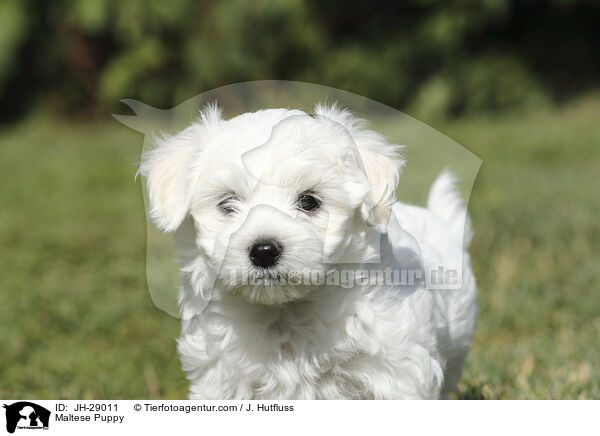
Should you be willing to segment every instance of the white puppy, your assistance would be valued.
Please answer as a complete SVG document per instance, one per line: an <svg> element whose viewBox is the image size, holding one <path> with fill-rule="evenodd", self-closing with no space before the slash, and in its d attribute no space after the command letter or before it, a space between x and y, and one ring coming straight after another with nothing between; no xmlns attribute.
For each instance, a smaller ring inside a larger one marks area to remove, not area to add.
<svg viewBox="0 0 600 436"><path fill-rule="evenodd" d="M180 302L184 319L177 349L190 382L190 399L435 399L455 388L472 337L476 313L476 287L466 251L471 231L465 209L448 172L439 177L431 190L427 209L394 202L395 190L403 163L396 147L349 113L336 107L317 106L313 115L298 110L268 109L224 120L217 106L208 106L195 123L175 136L159 140L156 147L143 155L140 171L147 179L152 218L163 231L177 233L183 262ZM452 283L431 289L430 273L444 269L451 272Z"/></svg>

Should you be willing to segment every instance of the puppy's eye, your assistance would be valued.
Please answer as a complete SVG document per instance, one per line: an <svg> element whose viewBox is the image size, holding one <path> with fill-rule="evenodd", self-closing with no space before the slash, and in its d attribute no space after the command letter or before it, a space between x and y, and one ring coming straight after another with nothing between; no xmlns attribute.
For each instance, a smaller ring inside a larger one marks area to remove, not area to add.
<svg viewBox="0 0 600 436"><path fill-rule="evenodd" d="M237 195L229 193L217 204L218 209L225 215L229 215L237 212L237 207L236 209L235 203L238 199Z"/></svg>
<svg viewBox="0 0 600 436"><path fill-rule="evenodd" d="M312 192L307 191L299 195L297 199L297 208L303 211L308 212L312 212L317 210L322 205L322 201L317 198Z"/></svg>

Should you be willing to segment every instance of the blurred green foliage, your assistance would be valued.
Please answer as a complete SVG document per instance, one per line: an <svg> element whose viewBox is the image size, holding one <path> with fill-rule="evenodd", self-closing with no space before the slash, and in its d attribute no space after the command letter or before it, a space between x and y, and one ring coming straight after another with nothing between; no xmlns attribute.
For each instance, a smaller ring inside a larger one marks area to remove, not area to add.
<svg viewBox="0 0 600 436"><path fill-rule="evenodd" d="M363 2L280 0L237 1L155 0L0 0L0 118L15 118L36 104L48 105L52 110L91 113L113 109L121 98L134 98L159 107L170 107L204 91L235 82L264 79L305 80L344 89L429 117L518 108L570 97L596 85L600 72L597 55L600 51L600 34L597 30L600 3L588 0L460 0L456 1L426 0Z"/></svg>

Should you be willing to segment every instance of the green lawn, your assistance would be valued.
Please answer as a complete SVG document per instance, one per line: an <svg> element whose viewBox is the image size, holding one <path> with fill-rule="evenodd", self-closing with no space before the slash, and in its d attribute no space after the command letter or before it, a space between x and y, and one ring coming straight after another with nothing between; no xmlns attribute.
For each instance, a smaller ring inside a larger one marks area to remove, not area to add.
<svg viewBox="0 0 600 436"><path fill-rule="evenodd" d="M112 120L94 123L49 120L43 117L34 117L0 131L0 250L0 398L185 398L187 385L174 351L179 322L153 306L146 286L145 269L146 226L140 184L133 181L143 137ZM484 159L469 204L476 231L472 249L474 267L479 284L480 313L475 338L460 387L461 398L600 398L600 182L600 97L591 97L563 108L500 118L471 118L433 126Z"/></svg>

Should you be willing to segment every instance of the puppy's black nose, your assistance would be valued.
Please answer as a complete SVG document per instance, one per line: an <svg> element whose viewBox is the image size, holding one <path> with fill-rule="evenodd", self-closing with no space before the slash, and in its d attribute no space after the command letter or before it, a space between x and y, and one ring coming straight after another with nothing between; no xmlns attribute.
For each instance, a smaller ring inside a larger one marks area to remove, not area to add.
<svg viewBox="0 0 600 436"><path fill-rule="evenodd" d="M249 257L253 264L260 267L267 268L275 265L281 252L281 248L275 241L269 240L262 240L257 242L250 248Z"/></svg>

